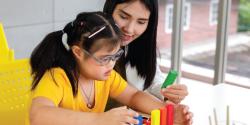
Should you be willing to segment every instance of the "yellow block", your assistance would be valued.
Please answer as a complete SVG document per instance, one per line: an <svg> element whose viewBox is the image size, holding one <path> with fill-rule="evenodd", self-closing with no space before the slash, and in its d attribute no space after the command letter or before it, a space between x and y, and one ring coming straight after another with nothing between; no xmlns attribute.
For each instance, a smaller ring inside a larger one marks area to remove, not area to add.
<svg viewBox="0 0 250 125"><path fill-rule="evenodd" d="M160 125L160 110L156 109L158 110L153 110L151 113L151 125Z"/></svg>

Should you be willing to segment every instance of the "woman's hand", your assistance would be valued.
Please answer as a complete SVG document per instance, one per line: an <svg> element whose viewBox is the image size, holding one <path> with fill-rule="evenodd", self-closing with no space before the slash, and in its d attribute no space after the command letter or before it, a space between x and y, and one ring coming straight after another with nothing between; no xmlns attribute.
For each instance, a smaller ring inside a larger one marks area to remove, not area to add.
<svg viewBox="0 0 250 125"><path fill-rule="evenodd" d="M175 84L168 86L168 87L161 90L162 95L170 101L176 104L179 104L188 94L187 86L183 84Z"/></svg>
<svg viewBox="0 0 250 125"><path fill-rule="evenodd" d="M183 105L177 104L179 105L175 105L174 108L174 125L192 125L193 121L193 113L189 111L189 107L185 105Z"/></svg>
<svg viewBox="0 0 250 125"><path fill-rule="evenodd" d="M101 125L121 125L134 124L138 124L139 122L138 120L133 117L137 117L138 115L139 114L135 112L135 111L127 109L126 106L121 107L115 108L114 108L106 112L102 113L101 112L101 117L97 119L99 120Z"/></svg>

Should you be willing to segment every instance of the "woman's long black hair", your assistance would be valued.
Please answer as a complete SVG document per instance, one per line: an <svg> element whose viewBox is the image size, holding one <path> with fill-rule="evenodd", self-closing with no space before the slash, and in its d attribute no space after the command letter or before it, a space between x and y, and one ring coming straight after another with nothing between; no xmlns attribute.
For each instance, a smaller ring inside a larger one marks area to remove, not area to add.
<svg viewBox="0 0 250 125"><path fill-rule="evenodd" d="M59 67L63 69L68 77L70 81L72 87L72 91L75 96L78 89L78 82L79 72L77 69L77 63L75 59L71 50L66 48L62 41L62 37L65 32L67 36L67 44L70 48L73 45L79 45L87 51L91 51L94 46L97 50L103 46L116 47L120 44L120 30L115 24L111 17L101 12L84 12L79 14L78 14L75 20L69 23L65 26L63 30L53 32L48 34L36 48L32 51L30 62L32 70L33 80L31 90L34 90L43 76L46 71L50 71L55 83L56 82L53 76L53 72L49 69L56 67ZM93 34L97 31L104 26L106 27L102 31L97 33L90 38L87 37ZM105 41L101 40L103 43L97 45L103 45L96 47L98 40L100 39L105 39Z"/></svg>
<svg viewBox="0 0 250 125"><path fill-rule="evenodd" d="M156 71L156 40L157 36L158 16L158 0L138 0L142 3L149 9L150 13L149 22L146 31L140 36L128 45L128 53L126 57L120 58L120 60L115 64L117 64L115 68L123 77L125 80L126 78L125 66L128 62L132 65L131 66L136 68L140 77L145 78L144 89L146 89L151 85L155 75ZM111 16L112 16L113 13L116 6L116 5L128 2L133 2L133 0L106 0L103 11Z"/></svg>

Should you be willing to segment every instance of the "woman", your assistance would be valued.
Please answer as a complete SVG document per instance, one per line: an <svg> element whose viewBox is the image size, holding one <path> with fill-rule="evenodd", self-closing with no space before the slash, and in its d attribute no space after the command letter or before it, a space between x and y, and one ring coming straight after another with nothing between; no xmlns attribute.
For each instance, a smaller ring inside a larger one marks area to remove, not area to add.
<svg viewBox="0 0 250 125"><path fill-rule="evenodd" d="M186 85L180 84L175 84L170 86L165 89L160 89L161 85L164 81L164 77L162 75L156 60L156 39L157 35L158 15L158 0L106 0L103 11L108 14L113 16L116 23L122 32L122 44L125 50L125 53L121 59L117 63L115 69L118 72L132 85L137 88L141 90L145 90L149 92L159 98L163 100L163 96L176 104L180 103L188 94Z"/></svg>
<svg viewBox="0 0 250 125"><path fill-rule="evenodd" d="M49 33L35 49L32 53L30 61L34 78L32 84L31 105L29 115L31 125L110 125L138 124L140 122L133 117L138 117L138 113L128 109L125 107L115 108L105 112L104 111L108 97L111 97L125 105L142 112L149 113L153 110L165 107L166 103L160 101L146 93L138 90L128 85L124 79L112 69L117 61L124 51L120 47L121 42L120 31L118 27L116 27L112 19L100 12L84 12L77 15L76 19L65 26L63 30L61 30ZM178 115L175 122L180 122L185 123L190 121L183 119L182 115ZM175 107L177 111L183 107Z"/></svg>

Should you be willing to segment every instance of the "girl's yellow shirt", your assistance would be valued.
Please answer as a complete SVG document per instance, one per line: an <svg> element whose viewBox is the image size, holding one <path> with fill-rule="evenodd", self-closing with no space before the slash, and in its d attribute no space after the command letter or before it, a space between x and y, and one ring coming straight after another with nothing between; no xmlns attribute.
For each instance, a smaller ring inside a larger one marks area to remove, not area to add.
<svg viewBox="0 0 250 125"><path fill-rule="evenodd" d="M80 88L78 88L78 92L76 96L74 98L70 82L66 74L62 68L54 68L45 73L34 91L32 91L31 99L33 99L37 97L44 97L52 101L55 105L55 106L76 111L89 112L104 112L109 96L111 97L115 97L119 95L124 91L127 86L127 82L115 71L114 70L112 71L110 76L107 80L103 81L99 81L95 80L94 82L95 96L95 104L93 108L89 109L86 105L86 103L83 98L84 95L81 94Z"/></svg>

